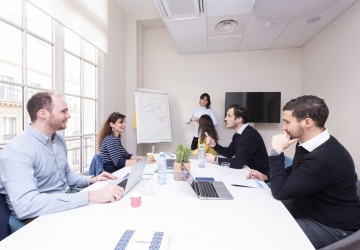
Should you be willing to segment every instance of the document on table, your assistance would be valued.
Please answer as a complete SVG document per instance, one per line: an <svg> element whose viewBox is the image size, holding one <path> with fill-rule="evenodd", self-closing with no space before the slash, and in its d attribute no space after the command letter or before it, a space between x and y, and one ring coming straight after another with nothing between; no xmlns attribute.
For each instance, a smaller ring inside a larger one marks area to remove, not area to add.
<svg viewBox="0 0 360 250"><path fill-rule="evenodd" d="M159 231L153 231L131 230L126 230L113 250L140 250L144 249L151 250L165 250L169 249L170 245L170 239L169 235L163 232Z"/></svg>
<svg viewBox="0 0 360 250"><path fill-rule="evenodd" d="M256 179L247 179L244 177L232 177L230 181L231 185L236 186L242 187L257 188L263 188L263 187L260 181Z"/></svg>

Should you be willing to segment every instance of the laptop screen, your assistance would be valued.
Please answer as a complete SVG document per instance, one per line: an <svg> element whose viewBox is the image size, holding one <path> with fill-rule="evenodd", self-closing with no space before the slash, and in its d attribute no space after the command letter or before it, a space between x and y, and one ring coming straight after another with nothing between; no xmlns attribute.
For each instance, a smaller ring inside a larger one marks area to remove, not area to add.
<svg viewBox="0 0 360 250"><path fill-rule="evenodd" d="M190 185L197 195L199 193L196 186L196 181L195 183L194 179L188 170L182 169L182 171L181 169L182 173L186 180Z"/></svg>

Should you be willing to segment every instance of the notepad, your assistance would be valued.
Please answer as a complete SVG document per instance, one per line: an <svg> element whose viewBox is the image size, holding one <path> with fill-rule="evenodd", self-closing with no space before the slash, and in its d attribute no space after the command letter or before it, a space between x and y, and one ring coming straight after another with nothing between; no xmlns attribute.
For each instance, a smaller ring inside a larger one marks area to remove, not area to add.
<svg viewBox="0 0 360 250"><path fill-rule="evenodd" d="M170 241L170 237L167 233L160 231L154 231L132 230L126 230L121 237L119 241L113 250L140 250L144 249L151 250L164 250L169 248Z"/></svg>
<svg viewBox="0 0 360 250"><path fill-rule="evenodd" d="M243 177L244 178L236 177L232 177L230 181L231 185L236 186L242 187L257 188L263 188L263 187L260 181L256 179L247 179Z"/></svg>

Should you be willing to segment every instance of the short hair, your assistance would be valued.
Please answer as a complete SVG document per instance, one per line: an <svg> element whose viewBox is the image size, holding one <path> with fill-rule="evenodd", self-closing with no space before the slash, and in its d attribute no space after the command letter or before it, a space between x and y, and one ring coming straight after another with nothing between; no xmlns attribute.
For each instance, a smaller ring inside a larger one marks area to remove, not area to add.
<svg viewBox="0 0 360 250"><path fill-rule="evenodd" d="M240 118L240 116L243 120L243 124L248 123L248 120L249 114L246 108L245 107L241 107L241 106L237 104L234 104L230 106L229 109L233 108L234 110L235 119L236 118Z"/></svg>
<svg viewBox="0 0 360 250"><path fill-rule="evenodd" d="M292 111L292 116L296 118L298 122L299 122L307 118L311 118L315 123L319 127L324 127L329 114L329 110L324 100L316 96L310 95L305 95L291 100L283 107L283 111Z"/></svg>
<svg viewBox="0 0 360 250"><path fill-rule="evenodd" d="M200 97L200 99L204 99L206 97L208 101L207 106L206 104L206 108L210 108L211 104L210 95L207 93L203 93Z"/></svg>
<svg viewBox="0 0 360 250"><path fill-rule="evenodd" d="M27 110L29 114L31 121L31 122L35 122L37 119L37 112L41 109L45 109L49 111L50 112L52 111L54 106L53 103L52 96L55 94L48 92L39 92L35 94L28 100L27 105Z"/></svg>

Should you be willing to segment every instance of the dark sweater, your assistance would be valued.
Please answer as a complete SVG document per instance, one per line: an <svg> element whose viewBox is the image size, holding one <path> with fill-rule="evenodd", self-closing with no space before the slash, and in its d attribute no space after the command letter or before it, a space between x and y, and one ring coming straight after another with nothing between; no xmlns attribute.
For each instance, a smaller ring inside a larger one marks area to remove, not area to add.
<svg viewBox="0 0 360 250"><path fill-rule="evenodd" d="M360 229L360 203L359 198L356 193L356 189L357 176L352 158L348 152L332 135L327 141L311 152L309 152L301 146L297 146L292 166L288 173L284 168L284 155L274 156L269 157L271 182L271 190L274 197L281 200L289 199L293 199L296 208L306 216L311 218L325 225L346 230L356 230Z"/></svg>
<svg viewBox="0 0 360 250"><path fill-rule="evenodd" d="M240 169L246 165L251 168L259 171L269 177L269 169L268 156L265 145L263 139L257 130L250 126L247 126L241 134L235 133L232 138L232 141L228 147L223 147L217 143L214 148L218 153L229 158L218 158L219 163L224 162L230 162L230 167L233 168ZM232 157L235 155L234 159Z"/></svg>

